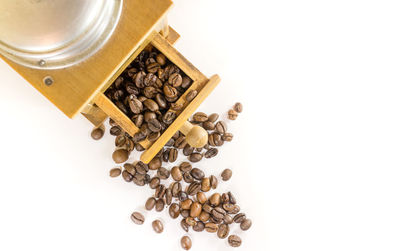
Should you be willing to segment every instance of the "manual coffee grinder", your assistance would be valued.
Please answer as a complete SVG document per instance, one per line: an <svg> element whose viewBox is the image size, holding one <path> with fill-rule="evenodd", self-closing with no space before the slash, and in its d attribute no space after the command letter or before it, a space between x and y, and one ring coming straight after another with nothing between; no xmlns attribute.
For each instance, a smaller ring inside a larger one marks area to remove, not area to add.
<svg viewBox="0 0 400 251"><path fill-rule="evenodd" d="M204 129L188 122L189 118L221 80L215 75L208 79L173 47L180 35L167 24L167 14L173 4L171 0L59 0L2 0L0 7L0 57L65 114L71 119L80 113L96 126L100 125L110 116L122 129L132 136L140 129L103 94L107 89L123 71L139 54L150 43L184 72L194 82L176 102L184 107L178 114L176 118L156 141L152 142L145 140L139 143L146 149L139 158L145 163L149 162L178 130L186 135L187 142L194 147L202 147L207 143L208 135ZM192 90L199 92L191 102L186 102L185 97Z"/></svg>

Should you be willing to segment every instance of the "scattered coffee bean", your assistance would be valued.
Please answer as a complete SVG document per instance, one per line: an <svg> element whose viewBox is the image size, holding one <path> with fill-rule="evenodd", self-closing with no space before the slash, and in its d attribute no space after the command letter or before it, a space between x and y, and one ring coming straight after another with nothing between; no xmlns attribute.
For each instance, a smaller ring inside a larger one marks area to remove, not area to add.
<svg viewBox="0 0 400 251"><path fill-rule="evenodd" d="M199 153L193 153L189 156L189 160L192 162L198 162L202 159L203 155Z"/></svg>
<svg viewBox="0 0 400 251"><path fill-rule="evenodd" d="M156 201L155 208L157 212L161 212L164 208L165 204L163 200L164 199L159 199L157 200Z"/></svg>
<svg viewBox="0 0 400 251"><path fill-rule="evenodd" d="M226 214L223 219L223 222L226 224L232 224L233 223L233 219L232 216L231 216L228 214Z"/></svg>
<svg viewBox="0 0 400 251"><path fill-rule="evenodd" d="M236 119L238 115L238 114L235 110L231 109L228 111L228 119L232 120L236 120Z"/></svg>
<svg viewBox="0 0 400 251"><path fill-rule="evenodd" d="M190 216L190 210L186 209L181 209L181 212L180 213L182 217L186 219L186 218Z"/></svg>
<svg viewBox="0 0 400 251"><path fill-rule="evenodd" d="M249 229L251 227L252 223L253 222L249 219L247 218L243 220L240 224L240 228L245 231Z"/></svg>
<svg viewBox="0 0 400 251"><path fill-rule="evenodd" d="M145 219L144 217L141 213L137 212L133 212L131 215L131 219L135 224L142 225L144 223Z"/></svg>
<svg viewBox="0 0 400 251"><path fill-rule="evenodd" d="M120 164L118 163L122 163L128 160L129 156L129 154L127 150L123 149L119 149L113 152L112 157L115 163Z"/></svg>
<svg viewBox="0 0 400 251"><path fill-rule="evenodd" d="M185 219L182 219L180 224L182 228L185 232L188 232L189 231L189 227L191 227L187 224Z"/></svg>
<svg viewBox="0 0 400 251"><path fill-rule="evenodd" d="M189 183L189 184L193 182L194 180L193 176L189 173L191 172L184 172L182 176L183 176L183 180L187 183Z"/></svg>
<svg viewBox="0 0 400 251"><path fill-rule="evenodd" d="M171 163L176 161L178 154L178 150L174 148L172 148L169 153L169 157L168 159L170 163L171 161Z"/></svg>
<svg viewBox="0 0 400 251"><path fill-rule="evenodd" d="M208 121L213 123L217 121L219 117L219 115L215 113L213 113L208 116Z"/></svg>
<svg viewBox="0 0 400 251"><path fill-rule="evenodd" d="M113 126L110 128L110 134L114 136L117 136L121 134L122 133L122 129L117 125Z"/></svg>
<svg viewBox="0 0 400 251"><path fill-rule="evenodd" d="M179 201L183 201L187 199L188 198L188 194L186 192L182 191L181 190L178 194L178 197Z"/></svg>
<svg viewBox="0 0 400 251"><path fill-rule="evenodd" d="M193 115L193 120L196 122L204 122L208 120L208 116L204 113L202 112L198 112Z"/></svg>
<svg viewBox="0 0 400 251"><path fill-rule="evenodd" d="M231 142L233 138L233 134L231 133L224 133L222 136L222 140L230 142L230 140Z"/></svg>
<svg viewBox="0 0 400 251"><path fill-rule="evenodd" d="M185 98L187 102L191 102L197 95L197 91L195 90L190 90L186 96Z"/></svg>
<svg viewBox="0 0 400 251"><path fill-rule="evenodd" d="M246 219L246 215L244 213L240 213L236 215L235 215L233 219L235 223L241 223Z"/></svg>
<svg viewBox="0 0 400 251"><path fill-rule="evenodd" d="M192 165L188 162L183 162L179 165L179 169L182 171L180 172L188 172L192 169Z"/></svg>
<svg viewBox="0 0 400 251"><path fill-rule="evenodd" d="M236 235L230 235L228 238L228 242L230 246L235 247L239 247L241 245L242 241L240 237Z"/></svg>
<svg viewBox="0 0 400 251"><path fill-rule="evenodd" d="M214 223L209 222L205 224L205 230L208 232L213 233L217 232L218 228L218 225Z"/></svg>
<svg viewBox="0 0 400 251"><path fill-rule="evenodd" d="M172 178L176 181L181 181L183 177L182 178L182 174L178 166L174 166L171 170L171 174Z"/></svg>
<svg viewBox="0 0 400 251"><path fill-rule="evenodd" d="M101 126L93 129L91 133L91 137L95 140L99 140L103 137L104 133L104 127L102 124Z"/></svg>
<svg viewBox="0 0 400 251"><path fill-rule="evenodd" d="M152 223L153 230L157 233L162 233L164 229L162 222L159 220L154 220Z"/></svg>
<svg viewBox="0 0 400 251"><path fill-rule="evenodd" d="M201 184L198 182L192 182L187 189L187 193L191 196L193 196L198 193L201 189Z"/></svg>
<svg viewBox="0 0 400 251"><path fill-rule="evenodd" d="M170 205L172 201L172 192L170 188L167 188L165 192L165 203L168 205Z"/></svg>
<svg viewBox="0 0 400 251"><path fill-rule="evenodd" d="M202 207L200 203L198 202L194 202L191 204L190 211L190 216L194 218L198 217L200 214L202 210Z"/></svg>
<svg viewBox="0 0 400 251"><path fill-rule="evenodd" d="M205 174L204 173L201 169L197 168L193 168L190 172L191 174L195 179L200 180L203 178L204 178Z"/></svg>
<svg viewBox="0 0 400 251"><path fill-rule="evenodd" d="M207 198L204 192L198 192L196 196L197 200L199 203L204 204L207 200Z"/></svg>
<svg viewBox="0 0 400 251"><path fill-rule="evenodd" d="M234 110L238 113L241 113L243 110L243 105L242 104L238 102L238 104L237 102L234 106Z"/></svg>
<svg viewBox="0 0 400 251"><path fill-rule="evenodd" d="M127 182L131 182L133 180L133 176L128 172L125 170L122 172L122 175L123 179Z"/></svg>
<svg viewBox="0 0 400 251"><path fill-rule="evenodd" d="M167 169L163 167L160 167L157 171L157 176L161 179L168 179L170 176L170 171Z"/></svg>
<svg viewBox="0 0 400 251"><path fill-rule="evenodd" d="M210 181L211 187L212 189L216 189L218 185L218 179L213 175L210 176Z"/></svg>
<svg viewBox="0 0 400 251"><path fill-rule="evenodd" d="M205 211L202 211L198 217L199 220L203 222L207 222L210 218L210 214Z"/></svg>
<svg viewBox="0 0 400 251"><path fill-rule="evenodd" d="M178 204L176 203L172 203L169 208L169 213L170 217L174 219L178 217L180 213L180 208Z"/></svg>
<svg viewBox="0 0 400 251"><path fill-rule="evenodd" d="M184 235L181 239L181 247L185 250L189 250L192 246L192 242L190 238L191 237L185 236Z"/></svg>
<svg viewBox="0 0 400 251"><path fill-rule="evenodd" d="M202 127L206 130L214 130L215 128L215 127L214 123L209 121L206 121L202 123Z"/></svg>
<svg viewBox="0 0 400 251"><path fill-rule="evenodd" d="M228 181L232 176L232 170L230 169L225 169L221 174L222 180L224 181Z"/></svg>
<svg viewBox="0 0 400 251"><path fill-rule="evenodd" d="M194 226L198 223L197 222L194 218L189 216L190 217L186 217L186 222L188 225L193 227Z"/></svg>
<svg viewBox="0 0 400 251"><path fill-rule="evenodd" d="M121 168L114 168L112 169L111 169L109 173L110 177L118 177L121 173L121 171L122 173Z"/></svg>
<svg viewBox="0 0 400 251"><path fill-rule="evenodd" d="M148 165L150 170L156 170L160 168L162 163L161 159L158 157L156 157L154 158L150 161Z"/></svg>
<svg viewBox="0 0 400 251"><path fill-rule="evenodd" d="M218 193L214 193L209 199L211 205L214 206L218 206L220 204L221 200L221 195Z"/></svg>
<svg viewBox="0 0 400 251"><path fill-rule="evenodd" d="M211 149L207 150L205 154L204 153L205 158L210 158L215 157L218 153L218 149L216 148L209 148Z"/></svg>
<svg viewBox="0 0 400 251"><path fill-rule="evenodd" d="M226 224L222 224L218 226L217 236L221 239L222 239L226 238L229 234L230 229L228 225Z"/></svg>
<svg viewBox="0 0 400 251"><path fill-rule="evenodd" d="M187 143L183 150L183 154L186 156L188 156L192 154L194 150L195 149L188 144Z"/></svg>
<svg viewBox="0 0 400 251"><path fill-rule="evenodd" d="M227 132L227 124L223 121L218 121L215 126L216 133L217 131L219 134L223 134Z"/></svg>
<svg viewBox="0 0 400 251"><path fill-rule="evenodd" d="M206 177L202 179L201 182L201 191L206 192L210 191L211 187L210 178Z"/></svg>

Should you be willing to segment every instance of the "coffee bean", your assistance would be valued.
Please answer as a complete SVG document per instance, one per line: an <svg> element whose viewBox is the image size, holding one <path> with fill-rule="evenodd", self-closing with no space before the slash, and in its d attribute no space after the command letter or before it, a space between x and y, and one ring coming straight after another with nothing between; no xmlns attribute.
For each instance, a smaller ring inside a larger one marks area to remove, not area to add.
<svg viewBox="0 0 400 251"><path fill-rule="evenodd" d="M142 225L144 223L145 219L143 215L139 212L133 212L131 215L131 219L135 224Z"/></svg>
<svg viewBox="0 0 400 251"><path fill-rule="evenodd" d="M133 99L129 99L128 102L130 109L134 114L139 114L143 109L143 105L141 101L138 100L140 99L134 98Z"/></svg>
<svg viewBox="0 0 400 251"><path fill-rule="evenodd" d="M190 226L192 226L192 227L196 225L197 223L197 222L194 218L189 216L190 217L188 217L185 219L187 224Z"/></svg>
<svg viewBox="0 0 400 251"><path fill-rule="evenodd" d="M155 112L147 111L144 113L144 118L145 122L149 122L150 120L158 118L157 117L157 116Z"/></svg>
<svg viewBox="0 0 400 251"><path fill-rule="evenodd" d="M159 110L159 106L158 105L154 100L150 99L146 99L143 103L145 107L151 111L154 111L152 112Z"/></svg>
<svg viewBox="0 0 400 251"><path fill-rule="evenodd" d="M184 149L184 148L187 144L186 138L185 136L181 136L176 140L175 141L174 147L178 148L179 149Z"/></svg>
<svg viewBox="0 0 400 251"><path fill-rule="evenodd" d="M183 80L181 75L178 73L174 73L169 76L168 82L171 86L176 87L181 86Z"/></svg>
<svg viewBox="0 0 400 251"><path fill-rule="evenodd" d="M103 137L104 133L104 127L103 125L99 127L93 129L91 133L91 137L95 140L99 140Z"/></svg>
<svg viewBox="0 0 400 251"><path fill-rule="evenodd" d="M196 112L193 116L193 120L196 122L204 122L208 120L208 116L205 113L201 112Z"/></svg>
<svg viewBox="0 0 400 251"><path fill-rule="evenodd" d="M202 211L198 217L199 220L203 222L207 222L210 218L210 214L205 211Z"/></svg>
<svg viewBox="0 0 400 251"><path fill-rule="evenodd" d="M209 178L203 178L201 181L201 191L206 192L210 191L211 187L210 180Z"/></svg>
<svg viewBox="0 0 400 251"><path fill-rule="evenodd" d="M240 237L236 235L230 235L228 238L228 242L230 246L235 247L239 247L241 245L242 241Z"/></svg>
<svg viewBox="0 0 400 251"><path fill-rule="evenodd" d="M218 226L217 236L221 239L222 239L226 238L229 234L230 229L228 225L226 224L222 224Z"/></svg>
<svg viewBox="0 0 400 251"><path fill-rule="evenodd" d="M139 144L135 144L135 149L139 152L146 150L144 149L146 148L142 148L144 147L138 143Z"/></svg>
<svg viewBox="0 0 400 251"><path fill-rule="evenodd" d="M175 219L179 216L180 212L180 208L178 204L176 203L172 203L170 207L169 208L169 214L171 218Z"/></svg>
<svg viewBox="0 0 400 251"><path fill-rule="evenodd" d="M160 167L157 171L157 176L161 179L168 179L170 175L170 171L167 169L163 167Z"/></svg>
<svg viewBox="0 0 400 251"><path fill-rule="evenodd" d="M158 92L156 88L152 86L147 86L149 87L145 87L143 91L144 96L147 98L151 99L155 97Z"/></svg>
<svg viewBox="0 0 400 251"><path fill-rule="evenodd" d="M247 218L243 220L240 224L240 228L244 231L248 230L251 226L252 225L252 221L249 219Z"/></svg>
<svg viewBox="0 0 400 251"><path fill-rule="evenodd" d="M162 222L159 220L154 220L152 223L153 230L157 233L162 233L164 229Z"/></svg>
<svg viewBox="0 0 400 251"><path fill-rule="evenodd" d="M163 200L164 199L159 199L157 200L156 201L155 208L157 212L161 212L164 208L165 204Z"/></svg>
<svg viewBox="0 0 400 251"><path fill-rule="evenodd" d="M195 90L190 90L186 96L185 99L187 102L191 102L197 95L199 93Z"/></svg>
<svg viewBox="0 0 400 251"><path fill-rule="evenodd" d="M201 180L205 176L203 171L201 169L197 168L193 168L190 172L193 177L198 180Z"/></svg>
<svg viewBox="0 0 400 251"><path fill-rule="evenodd" d="M127 141L127 137L124 135L118 135L115 139L115 146L119 148L120 148L124 147Z"/></svg>
<svg viewBox="0 0 400 251"><path fill-rule="evenodd" d="M154 132L150 133L147 137L147 138L150 142L154 142L161 136L160 132Z"/></svg>
<svg viewBox="0 0 400 251"><path fill-rule="evenodd" d="M182 174L178 166L174 166L171 170L171 174L172 178L176 181L181 181L183 177L182 178Z"/></svg>
<svg viewBox="0 0 400 251"><path fill-rule="evenodd" d="M179 182L175 182L171 184L171 188L172 196L174 197L178 197L179 193L182 191L182 187L180 183Z"/></svg>
<svg viewBox="0 0 400 251"><path fill-rule="evenodd" d="M183 218L186 218L190 216L190 210L186 209L181 209L181 212L180 213Z"/></svg>
<svg viewBox="0 0 400 251"><path fill-rule="evenodd" d="M166 64L167 60L165 56L162 54L157 54L156 58L156 62L160 65L162 66Z"/></svg>
<svg viewBox="0 0 400 251"><path fill-rule="evenodd" d="M210 222L217 224L217 225L222 223L223 219L222 218L218 218L214 217L211 213L210 218Z"/></svg>
<svg viewBox="0 0 400 251"><path fill-rule="evenodd" d="M246 215L244 213L240 213L236 215L235 215L233 219L235 223L241 223L246 219Z"/></svg>
<svg viewBox="0 0 400 251"><path fill-rule="evenodd" d="M133 137L134 144L135 143L137 143L143 141L145 139L146 139L147 134L143 133L145 132L140 131L136 133L135 133Z"/></svg>
<svg viewBox="0 0 400 251"><path fill-rule="evenodd" d="M167 188L165 192L165 203L168 205L170 205L172 201L172 192L170 188Z"/></svg>
<svg viewBox="0 0 400 251"><path fill-rule="evenodd" d="M208 116L208 121L213 123L217 121L219 117L219 115L215 113L213 113Z"/></svg>
<svg viewBox="0 0 400 251"><path fill-rule="evenodd" d="M210 181L211 187L212 189L216 189L218 185L218 179L213 175L210 176Z"/></svg>
<svg viewBox="0 0 400 251"><path fill-rule="evenodd" d="M222 180L224 181L228 181L232 176L232 170L230 169L225 169L221 174Z"/></svg>
<svg viewBox="0 0 400 251"><path fill-rule="evenodd" d="M165 84L163 88L163 91L167 99L168 98L176 98L178 96L178 92L177 89L170 85L166 84Z"/></svg>
<svg viewBox="0 0 400 251"><path fill-rule="evenodd" d="M181 247L185 250L189 250L192 246L192 242L190 238L191 237L185 236L184 235L181 239Z"/></svg>
<svg viewBox="0 0 400 251"><path fill-rule="evenodd" d="M136 169L135 169L134 165L127 163L124 164L124 169L132 175L135 175L136 173Z"/></svg>
<svg viewBox="0 0 400 251"><path fill-rule="evenodd" d="M233 223L233 219L232 216L231 216L228 214L226 214L223 219L223 222L226 224L232 224Z"/></svg>
<svg viewBox="0 0 400 251"><path fill-rule="evenodd" d="M214 206L218 206L220 204L221 200L221 195L218 193L214 193L209 199L211 205Z"/></svg>
<svg viewBox="0 0 400 251"><path fill-rule="evenodd" d="M189 157L188 159L192 162L198 162L202 159L203 155L199 153L192 153Z"/></svg>
<svg viewBox="0 0 400 251"><path fill-rule="evenodd" d="M204 192L198 192L196 195L197 201L202 204L204 204L207 200L207 198Z"/></svg>
<svg viewBox="0 0 400 251"><path fill-rule="evenodd" d="M190 87L190 86L192 83L191 79L189 77L185 76L184 76L182 80L182 84L181 87L185 89L189 87Z"/></svg>
<svg viewBox="0 0 400 251"><path fill-rule="evenodd" d="M161 130L161 126L160 122L156 119L152 119L148 121L148 128L153 132L160 132Z"/></svg>
<svg viewBox="0 0 400 251"><path fill-rule="evenodd" d="M149 170L148 165L147 165L140 161L141 162L137 162L135 165L136 172L140 174L146 174L148 171Z"/></svg>
<svg viewBox="0 0 400 251"><path fill-rule="evenodd" d="M156 170L161 167L162 162L160 158L156 157L154 158L150 161L148 165L150 170Z"/></svg>
<svg viewBox="0 0 400 251"><path fill-rule="evenodd" d="M191 227L187 224L185 219L182 219L180 224L182 228L185 232L188 232L189 231L189 227Z"/></svg>
<svg viewBox="0 0 400 251"><path fill-rule="evenodd" d="M172 111L168 111L163 115L162 120L162 121L168 125L172 123L175 120L176 116L176 112Z"/></svg>
<svg viewBox="0 0 400 251"><path fill-rule="evenodd" d="M231 142L233 138L233 134L231 133L224 133L222 136L222 140L230 142L230 140Z"/></svg>
<svg viewBox="0 0 400 251"><path fill-rule="evenodd" d="M205 230L208 232L213 233L217 232L218 228L218 225L214 223L209 222L205 224Z"/></svg>
<svg viewBox="0 0 400 251"><path fill-rule="evenodd" d="M202 210L202 207L200 203L198 202L194 202L191 204L190 211L190 216L194 218L198 217L200 214Z"/></svg>
<svg viewBox="0 0 400 251"><path fill-rule="evenodd" d="M183 108L183 104L173 103L171 105L170 103L170 108L175 111L181 111Z"/></svg>
<svg viewBox="0 0 400 251"><path fill-rule="evenodd" d="M187 183L189 183L189 184L193 182L194 180L193 176L189 173L191 172L186 172L181 176L183 176L183 180Z"/></svg>
<svg viewBox="0 0 400 251"><path fill-rule="evenodd" d="M155 193L155 197L161 199L163 199L161 198L165 195L166 189L166 187L162 184L161 184L157 186Z"/></svg>
<svg viewBox="0 0 400 251"><path fill-rule="evenodd" d="M229 203L224 203L223 205L224 211L225 209L228 213L232 213L236 211L237 209L236 210L237 206L236 205Z"/></svg>
<svg viewBox="0 0 400 251"><path fill-rule="evenodd" d="M145 205L146 210L150 210L149 211L153 209L156 203L156 199L153 197L149 197L151 198L148 198L145 204Z"/></svg>
<svg viewBox="0 0 400 251"><path fill-rule="evenodd" d="M209 136L208 143L212 146L219 146L223 145L224 141L222 139L220 134L218 133L211 133L213 134L209 134Z"/></svg>
<svg viewBox="0 0 400 251"><path fill-rule="evenodd" d="M173 146L175 142L176 141L172 138L170 139L169 140L165 145L166 146Z"/></svg>
<svg viewBox="0 0 400 251"><path fill-rule="evenodd" d="M227 132L227 124L223 121L218 121L215 126L216 133L217 131L219 134L223 134Z"/></svg>
<svg viewBox="0 0 400 251"><path fill-rule="evenodd" d="M188 172L192 169L192 165L188 162L183 162L179 165L179 169L182 171L180 172Z"/></svg>
<svg viewBox="0 0 400 251"><path fill-rule="evenodd" d="M231 109L228 111L228 119L232 120L236 120L236 119L238 115L238 114L235 110Z"/></svg>
<svg viewBox="0 0 400 251"><path fill-rule="evenodd" d="M159 70L157 69L160 69L160 65L156 62L155 62L148 64L146 69L148 69L146 70L150 73L155 73Z"/></svg>
<svg viewBox="0 0 400 251"><path fill-rule="evenodd" d="M136 126L136 127L140 128L143 125L144 117L142 114L137 114L133 116L131 120L133 121Z"/></svg>
<svg viewBox="0 0 400 251"><path fill-rule="evenodd" d="M153 189L157 188L160 183L160 179L157 177L153 177L150 181L149 186L151 186L149 187Z"/></svg>
<svg viewBox="0 0 400 251"><path fill-rule="evenodd" d="M215 157L218 153L218 149L216 148L209 148L211 149L207 150L205 154L204 153L205 158L210 158Z"/></svg>
<svg viewBox="0 0 400 251"><path fill-rule="evenodd" d="M182 191L181 190L178 194L178 198L181 202L187 199L188 198L188 194L186 192Z"/></svg>
<svg viewBox="0 0 400 251"><path fill-rule="evenodd" d="M204 204L203 206L203 210L208 213L211 213L213 209L213 207L208 204Z"/></svg>
<svg viewBox="0 0 400 251"><path fill-rule="evenodd" d="M188 144L186 144L183 150L183 154L186 156L188 156L192 154L194 150L195 149Z"/></svg>
<svg viewBox="0 0 400 251"><path fill-rule="evenodd" d="M191 199L187 199L181 202L181 208L184 209L190 209L193 202Z"/></svg>
<svg viewBox="0 0 400 251"><path fill-rule="evenodd" d="M191 183L187 189L187 193L191 196L193 196L199 192L201 188L201 184L198 182L195 182Z"/></svg>
<svg viewBox="0 0 400 251"><path fill-rule="evenodd" d="M221 221L226 213L225 210L219 207L217 207L213 209L211 213L213 217L219 220L221 219Z"/></svg>
<svg viewBox="0 0 400 251"><path fill-rule="evenodd" d="M133 177L132 181L135 182L133 183L139 186L144 186L145 184L146 183L144 178L142 179L138 179L137 177Z"/></svg>
<svg viewBox="0 0 400 251"><path fill-rule="evenodd" d="M215 127L214 123L209 121L206 121L202 123L202 127L207 130L214 130L215 128Z"/></svg>
<svg viewBox="0 0 400 251"><path fill-rule="evenodd" d="M229 198L229 202L232 204L236 204L236 199L233 194L229 191L228 194Z"/></svg>
<svg viewBox="0 0 400 251"><path fill-rule="evenodd" d="M122 175L123 179L127 182L131 182L133 178L133 177L130 173L125 170L122 172Z"/></svg>
<svg viewBox="0 0 400 251"><path fill-rule="evenodd" d="M222 204L227 203L229 202L229 197L227 193L222 193L221 196L221 203L224 203Z"/></svg>
<svg viewBox="0 0 400 251"><path fill-rule="evenodd" d="M169 153L169 156L168 161L171 162L171 163L176 161L178 154L178 153L177 149L173 148L172 148Z"/></svg>
<svg viewBox="0 0 400 251"><path fill-rule="evenodd" d="M234 110L238 113L241 113L243 110L243 105L242 104L238 102L238 104L237 102L234 106Z"/></svg>
<svg viewBox="0 0 400 251"><path fill-rule="evenodd" d="M162 159L164 162L168 162L169 160L169 154L171 150L171 148L169 148L165 150L162 155Z"/></svg>

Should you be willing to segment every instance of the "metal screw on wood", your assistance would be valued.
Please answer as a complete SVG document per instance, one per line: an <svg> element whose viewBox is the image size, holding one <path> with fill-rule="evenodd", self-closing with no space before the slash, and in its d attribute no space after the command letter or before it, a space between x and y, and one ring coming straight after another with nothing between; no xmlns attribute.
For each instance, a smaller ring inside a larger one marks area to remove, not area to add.
<svg viewBox="0 0 400 251"><path fill-rule="evenodd" d="M44 84L46 84L48 86L52 85L54 82L53 78L50 76L46 76L43 80Z"/></svg>

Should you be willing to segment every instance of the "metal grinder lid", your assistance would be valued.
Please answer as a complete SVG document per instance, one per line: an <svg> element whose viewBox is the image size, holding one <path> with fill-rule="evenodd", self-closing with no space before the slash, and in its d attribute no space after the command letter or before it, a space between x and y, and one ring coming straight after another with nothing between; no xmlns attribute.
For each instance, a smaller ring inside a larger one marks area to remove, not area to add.
<svg viewBox="0 0 400 251"><path fill-rule="evenodd" d="M121 12L123 0L5 0L1 0L0 9L0 53L6 57L17 63L28 67L42 69L54 69L67 67L78 63L89 57L99 50L112 34L118 22Z"/></svg>

